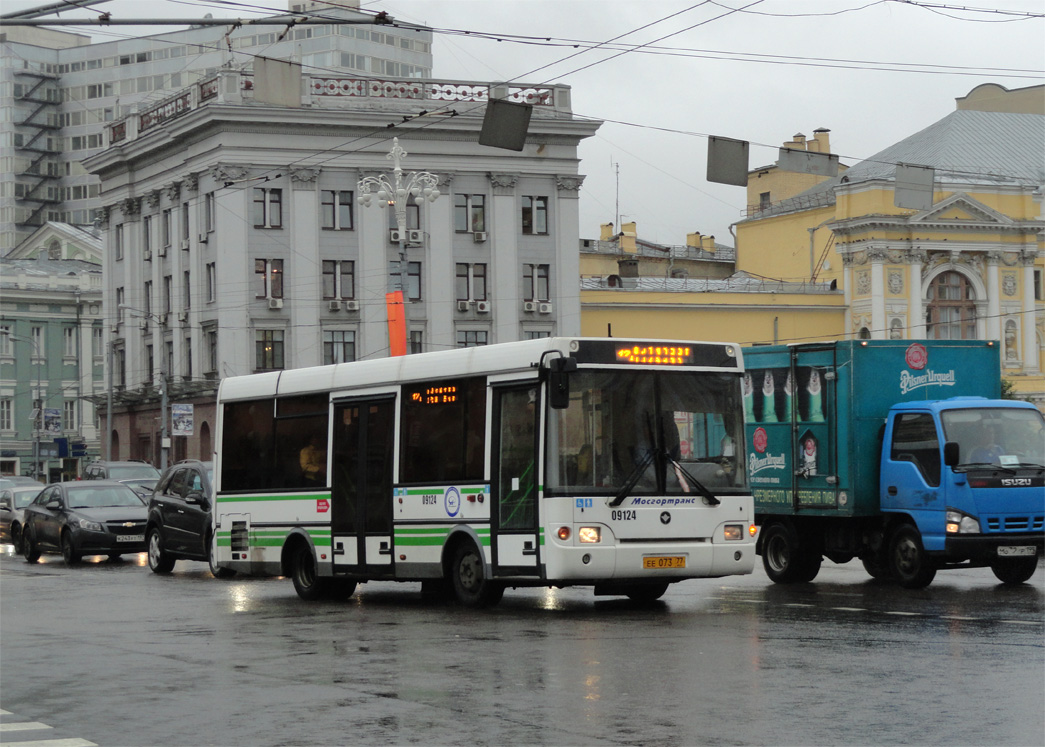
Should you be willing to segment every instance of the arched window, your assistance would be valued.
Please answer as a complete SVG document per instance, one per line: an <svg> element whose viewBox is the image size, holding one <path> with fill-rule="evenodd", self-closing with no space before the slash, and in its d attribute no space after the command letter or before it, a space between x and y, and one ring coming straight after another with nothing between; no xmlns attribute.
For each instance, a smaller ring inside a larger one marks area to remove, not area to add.
<svg viewBox="0 0 1045 747"><path fill-rule="evenodd" d="M928 293L926 322L928 337L934 339L976 339L976 313L974 288L969 280L961 273L949 271L940 274L931 282Z"/></svg>

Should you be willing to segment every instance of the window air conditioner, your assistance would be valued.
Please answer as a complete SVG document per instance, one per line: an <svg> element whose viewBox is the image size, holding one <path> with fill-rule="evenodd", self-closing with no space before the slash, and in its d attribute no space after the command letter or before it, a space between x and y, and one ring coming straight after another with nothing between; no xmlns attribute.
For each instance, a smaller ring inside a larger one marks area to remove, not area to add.
<svg viewBox="0 0 1045 747"><path fill-rule="evenodd" d="M205 245L208 241L208 233L202 232L198 234L198 242Z"/></svg>
<svg viewBox="0 0 1045 747"><path fill-rule="evenodd" d="M268 301L268 309L283 309L283 299L277 298L269 298Z"/></svg>
<svg viewBox="0 0 1045 747"><path fill-rule="evenodd" d="M159 248L158 252L159 258L163 258L167 257L168 246L164 246L160 248Z"/></svg>
<svg viewBox="0 0 1045 747"><path fill-rule="evenodd" d="M423 231L419 229L407 229L407 241L414 243L423 243Z"/></svg>
<svg viewBox="0 0 1045 747"><path fill-rule="evenodd" d="M151 261L152 259L152 250L150 249L145 249L143 252L143 257L144 261Z"/></svg>
<svg viewBox="0 0 1045 747"><path fill-rule="evenodd" d="M458 311L464 312L469 310L471 301L466 300L458 300L457 307Z"/></svg>
<svg viewBox="0 0 1045 747"><path fill-rule="evenodd" d="M329 300L328 307L329 311L340 311L342 307L341 300Z"/></svg>
<svg viewBox="0 0 1045 747"><path fill-rule="evenodd" d="M476 304L476 308L477 312L482 313L489 313L490 311L491 305L489 301L478 301Z"/></svg>
<svg viewBox="0 0 1045 747"><path fill-rule="evenodd" d="M179 312L178 315L178 321L182 323L184 323L188 321L188 312Z"/></svg>
<svg viewBox="0 0 1045 747"><path fill-rule="evenodd" d="M190 247L190 243L188 238L181 239L181 249L184 251L189 251Z"/></svg>
<svg viewBox="0 0 1045 747"><path fill-rule="evenodd" d="M168 314L163 313L158 315L157 316L157 320L160 325L166 325L168 321Z"/></svg>
<svg viewBox="0 0 1045 747"><path fill-rule="evenodd" d="M549 314L553 312L553 307L551 303L543 303L543 302L539 304L538 310L540 314Z"/></svg>
<svg viewBox="0 0 1045 747"><path fill-rule="evenodd" d="M536 303L532 301L524 301L523 308L524 312L536 312Z"/></svg>
<svg viewBox="0 0 1045 747"><path fill-rule="evenodd" d="M486 232L473 232L473 241L476 243L481 243L486 241L488 237Z"/></svg>
<svg viewBox="0 0 1045 747"><path fill-rule="evenodd" d="M359 302L356 300L344 300L344 307L346 311L359 311Z"/></svg>
<svg viewBox="0 0 1045 747"><path fill-rule="evenodd" d="M401 232L397 229L391 229L389 232L389 241L392 243L399 243L401 239Z"/></svg>

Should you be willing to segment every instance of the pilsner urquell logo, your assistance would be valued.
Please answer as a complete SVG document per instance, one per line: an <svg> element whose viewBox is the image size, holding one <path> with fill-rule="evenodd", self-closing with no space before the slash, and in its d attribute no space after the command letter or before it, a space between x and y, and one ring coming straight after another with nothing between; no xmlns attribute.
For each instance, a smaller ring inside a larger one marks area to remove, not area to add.
<svg viewBox="0 0 1045 747"><path fill-rule="evenodd" d="M753 453L749 453L749 462L748 469L749 475L753 475L765 469L786 469L785 455L775 456L768 454L764 456L759 456ZM764 453L767 447L768 441L768 437L764 428L758 427L753 434L753 445L758 454Z"/></svg>
<svg viewBox="0 0 1045 747"><path fill-rule="evenodd" d="M918 374L913 374L907 370L900 371L900 390L903 395L913 390L932 385L947 386L954 386L956 382L956 375L953 369L945 373L940 373L926 368L928 361L928 352L924 345L913 343L907 349L905 353L905 362L912 369L925 372Z"/></svg>

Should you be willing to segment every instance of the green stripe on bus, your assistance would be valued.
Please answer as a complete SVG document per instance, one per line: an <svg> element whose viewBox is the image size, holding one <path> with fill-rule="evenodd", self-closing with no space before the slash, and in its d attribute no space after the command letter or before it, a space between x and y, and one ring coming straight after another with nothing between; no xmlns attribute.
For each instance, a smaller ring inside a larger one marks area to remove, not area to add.
<svg viewBox="0 0 1045 747"><path fill-rule="evenodd" d="M219 495L217 499L219 503L265 502L280 501L311 501L323 499L330 499L331 493L326 492L322 493L314 493L302 495L297 494L291 495Z"/></svg>

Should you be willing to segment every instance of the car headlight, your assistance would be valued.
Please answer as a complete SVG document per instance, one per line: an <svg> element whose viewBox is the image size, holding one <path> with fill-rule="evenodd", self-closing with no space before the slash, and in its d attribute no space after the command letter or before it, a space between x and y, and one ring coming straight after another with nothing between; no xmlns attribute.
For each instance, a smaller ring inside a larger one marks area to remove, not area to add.
<svg viewBox="0 0 1045 747"><path fill-rule="evenodd" d="M103 527L100 523L84 519L79 519L77 523L79 527L85 530L99 532L103 531Z"/></svg>
<svg viewBox="0 0 1045 747"><path fill-rule="evenodd" d="M980 523L976 518L957 510L951 509L946 510L946 534L979 534L981 531Z"/></svg>

